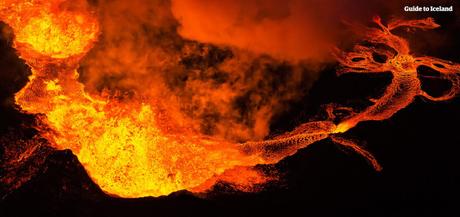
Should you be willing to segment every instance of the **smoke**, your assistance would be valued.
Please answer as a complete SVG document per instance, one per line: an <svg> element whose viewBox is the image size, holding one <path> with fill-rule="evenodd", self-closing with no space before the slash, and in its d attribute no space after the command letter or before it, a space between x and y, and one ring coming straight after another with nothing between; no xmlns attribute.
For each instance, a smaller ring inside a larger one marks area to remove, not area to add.
<svg viewBox="0 0 460 217"><path fill-rule="evenodd" d="M98 10L102 33L97 44L81 63L79 70L81 80L90 94L103 96L134 103L145 103L154 105L171 128L190 128L202 134L237 141L261 139L269 135L270 122L273 116L285 110L290 103L295 101L306 95L322 66L313 60L293 61L250 51L233 46L187 39L177 33L180 24L171 12L171 2L162 0L152 1L143 0L121 1L100 0L92 3Z"/></svg>
<svg viewBox="0 0 460 217"><path fill-rule="evenodd" d="M341 26L342 19L359 20L368 20L376 12L371 5L379 5L375 2L366 4L367 10L360 10L358 0L355 5L329 0L293 0L283 1L279 0L257 1L229 0L216 1L202 0L177 1L157 0L100 0L90 2L98 11L102 31L98 43L81 63L80 72L80 79L91 94L115 97L119 100L152 104L162 113L162 117L174 128L190 128L203 134L238 141L262 139L268 135L272 118L287 109L291 103L301 99L305 96L322 69L333 61L329 54L330 47L346 41Z"/></svg>
<svg viewBox="0 0 460 217"><path fill-rule="evenodd" d="M224 0L220 1L198 0L181 1L153 0L100 0L90 2L97 9L102 31L98 43L81 63L80 78L89 93L118 99L122 101L151 104L155 106L172 128L190 128L203 134L238 141L261 139L268 135L272 118L287 109L291 103L303 98L324 67L333 61L329 54L330 47L345 42L349 36L343 31L342 20L367 21L380 10L390 7L394 3L379 3L375 1L355 1L351 3L328 0L272 0L264 1ZM366 2L366 10L359 7Z"/></svg>
<svg viewBox="0 0 460 217"><path fill-rule="evenodd" d="M259 54L265 54L292 61L296 61L308 59L317 63L322 63L332 60L329 55L330 47L350 42L352 36L346 31L348 27L343 25L343 21L367 24L373 16L379 15L384 20L388 21L394 18L404 18L419 19L431 16L444 20L452 19L455 24L455 13L433 13L425 12L421 13L405 12L403 7L412 5L429 6L436 6L440 5L457 7L457 1L451 0L442 0L434 1L426 0L412 1L390 0L383 1L377 0L354 0L348 1L326 0L221 0L217 1L209 0L172 0L172 12L180 23L179 34L185 38L209 43L232 46ZM437 41L445 41L441 39Z"/></svg>
<svg viewBox="0 0 460 217"><path fill-rule="evenodd" d="M172 9L173 13L181 24L179 33L186 38L211 43L229 45L261 54L266 54L276 57L296 61L308 59L320 62L330 59L329 53L330 47L336 44L338 40L339 30L338 26L341 20L348 17L358 18L358 16L367 16L366 10L360 11L358 1L344 3L339 1L323 0L254 0L250 1L240 0L223 0L219 1L205 0L195 0L183 1L173 0Z"/></svg>
<svg viewBox="0 0 460 217"><path fill-rule="evenodd" d="M180 21L181 25L179 33L184 37L200 41L212 43L230 45L249 50L256 53L262 53L277 57L295 60L311 58L323 58L327 52L326 46L329 41L329 36L321 26L319 22L315 22L312 9L307 1L298 1L294 0L286 1L273 0L263 1L225 0L220 1L204 0L192 0L190 1L173 1L172 10L176 18Z"/></svg>

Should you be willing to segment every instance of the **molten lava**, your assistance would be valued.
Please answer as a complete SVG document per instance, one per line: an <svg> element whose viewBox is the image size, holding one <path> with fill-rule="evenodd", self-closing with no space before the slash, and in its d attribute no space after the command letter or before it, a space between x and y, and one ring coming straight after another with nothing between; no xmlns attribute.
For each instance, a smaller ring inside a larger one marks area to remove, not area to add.
<svg viewBox="0 0 460 217"><path fill-rule="evenodd" d="M338 73L369 73L392 72L393 80L381 97L374 100L374 104L363 111L352 114L337 124L330 120L305 123L292 131L269 140L239 144L203 136L191 129L175 123L166 110L157 104L161 100L138 95L128 100L114 97L109 94L93 95L85 92L84 85L78 81L77 63L89 50L97 40L99 33L99 26L96 15L92 8L83 1L53 0L8 0L0 2L0 18L12 27L16 35L14 46L22 58L30 65L32 72L29 83L16 95L16 102L26 112L37 114L43 124L38 130L58 149L70 149L78 158L92 179L107 193L123 197L158 196L185 189L197 192L207 191L217 181L231 182L243 190L253 185L266 182L269 178L251 168L258 164L272 164L317 141L327 138L352 149L366 158L378 170L382 169L372 155L352 142L340 137L340 133L344 133L362 121L387 119L411 103L415 96L420 95L432 100L446 100L455 96L459 90L458 75L460 65L430 57L414 57L410 52L408 41L391 33L393 29L403 26L426 29L439 27L432 19L406 21L402 20L394 21L384 26L379 19L374 19L380 28L366 28L364 39L373 44L383 44L392 49L384 49L379 47L358 45L349 53L336 49L334 53L343 67ZM437 99L423 92L415 69L421 65L433 67L452 82L452 90ZM375 53L386 56L386 62L377 62L372 58Z"/></svg>
<svg viewBox="0 0 460 217"><path fill-rule="evenodd" d="M393 76L392 82L387 87L383 96L374 101L373 105L361 112L341 122L337 128L337 132L344 132L353 127L360 122L371 120L384 120L390 118L393 114L409 105L417 95L420 95L434 101L439 101L452 99L458 93L460 85L458 78L458 74L460 71L460 65L450 62L431 57L415 57L411 55L409 44L406 40L391 33L391 31L399 27L410 27L422 29L431 29L439 27L431 17L423 20L396 20L389 23L388 26L384 26L378 16L373 20L381 29L368 29L365 31L364 40L373 44L373 46L367 47L360 45L356 45L351 53L346 53L336 50L337 59L343 67L338 74L354 72L363 73L379 73L390 72ZM449 80L452 84L451 90L439 97L432 97L421 89L421 82L418 77L417 70L418 66L426 66L431 67L440 72L444 79ZM374 55L381 55L385 61L381 62L375 60ZM382 48L378 47L379 43L387 46L387 48Z"/></svg>
<svg viewBox="0 0 460 217"><path fill-rule="evenodd" d="M84 86L78 82L77 64L80 58L90 49L98 34L98 22L88 7L70 8L65 7L70 1L57 0L51 1L35 1L19 2L2 5L1 19L6 21L14 29L16 36L14 46L32 68L32 75L28 84L16 96L16 101L26 112L46 114L42 121L48 125L50 129L41 129L42 133L51 141L57 149L71 149L77 156L95 182L106 192L124 197L158 196L168 194L178 190L195 188L220 174L240 180L246 176L257 183L267 179L247 167L240 170L239 176L231 176L224 172L237 166L250 166L264 162L260 157L247 155L241 152L236 145L227 142L207 139L187 129L182 129L180 135L167 133L170 123L161 123L157 120L168 120L167 115L155 108L155 99L147 100L140 99L124 102L101 96L90 96L84 90ZM249 183L239 183L242 186Z"/></svg>

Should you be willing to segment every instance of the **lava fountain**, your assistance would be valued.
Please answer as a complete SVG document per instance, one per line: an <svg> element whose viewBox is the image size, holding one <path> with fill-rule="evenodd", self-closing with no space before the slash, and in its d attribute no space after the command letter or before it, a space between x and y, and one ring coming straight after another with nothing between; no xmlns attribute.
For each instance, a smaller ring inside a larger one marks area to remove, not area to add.
<svg viewBox="0 0 460 217"><path fill-rule="evenodd" d="M196 192L206 191L220 180L235 184L243 189L270 180L252 167L258 164L272 164L319 140L330 138L337 143L354 150L366 158L376 170L382 169L371 154L354 143L341 137L342 134L362 121L386 119L405 107L418 95L437 101L450 99L456 95L459 89L458 77L459 65L432 57L412 57L407 40L390 33L394 29L403 26L426 29L438 27L432 19L407 21L401 20L394 21L385 26L376 18L379 28L365 28L364 40L374 44L383 44L392 49L358 45L350 53L335 49L334 53L342 67L339 73L377 73L390 71L394 78L381 97L373 100L374 104L363 111L357 112L337 122L332 121L335 108L330 106L330 120L310 122L301 125L294 130L269 140L248 142L241 144L201 135L190 128L175 125L168 112L155 106L159 99L137 97L128 101L102 94L96 95L85 92L84 85L78 81L77 68L80 60L91 48L98 38L99 28L96 12L85 1L51 0L31 0L25 1L8 0L0 2L0 19L11 26L15 34L14 47L32 70L29 83L15 96L16 102L24 112L38 115L41 124L38 130L57 149L70 149L77 157L96 184L108 194L124 197L158 196L185 189ZM421 65L433 67L452 82L452 89L442 97L432 97L422 91L416 70ZM377 62L371 57L375 53L386 56L386 62Z"/></svg>
<svg viewBox="0 0 460 217"><path fill-rule="evenodd" d="M98 32L98 25L96 17L89 7L82 0L81 5L62 0L44 1L7 2L2 5L1 18L13 28L16 35L14 45L20 55L32 67L32 75L28 84L16 96L16 101L24 111L36 114L45 114L42 120L50 129L41 129L42 134L50 140L57 149L69 149L73 151L84 166L93 180L107 193L125 197L157 196L168 194L175 191L196 187L212 177L236 166L248 166L264 162L257 156L246 156L230 143L206 139L184 129L182 135L172 135L156 120L165 119L163 114L155 110L154 100L125 103L99 96L90 96L84 90L84 86L78 82L76 69L79 61L97 40ZM243 173L238 175L246 175L254 181L262 179L254 170L240 169Z"/></svg>

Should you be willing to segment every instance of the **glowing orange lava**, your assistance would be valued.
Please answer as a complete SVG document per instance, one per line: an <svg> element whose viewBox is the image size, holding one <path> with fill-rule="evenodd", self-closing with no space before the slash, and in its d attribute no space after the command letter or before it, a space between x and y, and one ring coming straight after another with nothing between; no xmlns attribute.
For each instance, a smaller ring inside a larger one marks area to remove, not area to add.
<svg viewBox="0 0 460 217"><path fill-rule="evenodd" d="M89 95L78 80L77 66L79 61L88 51L96 41L99 33L99 25L94 11L83 1L51 0L38 0L18 1L9 0L0 2L0 18L12 27L16 36L14 44L20 55L33 68L29 83L16 95L16 102L26 112L44 114L41 121L47 125L39 130L58 149L70 149L78 158L92 179L107 193L123 197L158 196L185 189L197 192L207 191L216 181L223 180L244 188L269 180L251 167L259 164L272 164L317 141L330 137L337 143L351 148L368 159L377 170L382 169L372 155L355 144L340 137L339 133L345 132L362 121L387 119L399 110L409 105L415 96L421 95L433 100L445 100L454 96L458 90L457 76L459 65L429 57L412 57L407 41L391 33L394 28L405 26L427 29L437 27L433 20L395 21L385 26L377 19L380 29L367 29L365 39L371 42L384 44L394 49L396 53L374 47L356 46L350 54L336 50L336 57L344 68L339 73L360 72L393 72L393 80L381 98L375 100L374 105L341 121L338 125L329 120L305 123L293 131L266 141L237 144L203 136L186 127L177 127L167 112L157 106L158 99L139 97L126 101L118 100L113 97ZM439 98L431 97L421 90L416 70L421 64L433 67L453 82L452 91ZM374 52L384 55L389 59L384 63L375 62L371 57Z"/></svg>
<svg viewBox="0 0 460 217"><path fill-rule="evenodd" d="M86 93L82 84L77 81L78 75L76 71L78 61L91 47L98 35L98 22L88 6L66 8L66 0L44 1L28 1L8 2L3 4L0 17L14 29L16 36L14 46L32 68L32 75L28 84L16 96L16 101L25 112L46 114L42 121L51 129L41 129L42 134L50 140L57 149L70 149L75 153L93 180L107 193L125 197L159 196L183 189L205 189L199 185L213 186L208 180L217 180L215 177L221 174L225 177L234 177L237 185L242 187L267 180L261 174L245 166L252 166L265 161L255 155L245 155L235 144L205 138L188 129L181 129L181 135L171 134L167 131L171 123L159 123L168 119L167 115L157 109L154 99L150 100L141 99L124 102L100 96L91 96ZM240 168L237 176L225 172L236 167ZM245 182L237 180L246 180L244 176L252 179Z"/></svg>
<svg viewBox="0 0 460 217"><path fill-rule="evenodd" d="M338 74L354 72L363 73L378 73L391 72L393 76L392 82L388 86L383 95L378 99L374 100L374 104L360 113L353 115L339 124L337 128L337 132L343 132L353 127L360 122L371 120L384 120L390 118L393 114L409 105L417 95L420 95L434 101L448 100L456 96L459 90L458 75L460 71L460 65L450 62L431 57L415 57L411 55L408 41L391 33L391 31L399 27L410 27L424 29L431 29L439 27L431 17L423 20L396 20L391 22L385 27L378 16L373 20L381 29L368 29L365 31L364 40L373 44L375 47L366 47L358 44L354 47L352 52L346 53L336 50L336 55L337 59L343 67ZM424 65L430 67L440 72L445 79L449 80L452 84L451 90L439 97L432 97L421 89L421 82L418 77L417 72L417 68ZM384 62L379 62L372 56L376 54L383 56ZM387 48L377 48L378 44L387 46Z"/></svg>

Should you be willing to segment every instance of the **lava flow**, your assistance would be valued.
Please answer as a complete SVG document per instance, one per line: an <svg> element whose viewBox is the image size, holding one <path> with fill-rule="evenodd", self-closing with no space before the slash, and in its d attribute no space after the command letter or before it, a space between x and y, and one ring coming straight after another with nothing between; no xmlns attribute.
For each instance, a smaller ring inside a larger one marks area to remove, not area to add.
<svg viewBox="0 0 460 217"><path fill-rule="evenodd" d="M176 125L166 110L158 108L157 102L162 100L139 96L129 100L124 100L102 94L96 95L85 92L84 85L78 81L77 68L80 60L91 48L98 38L99 28L96 13L85 1L51 0L31 0L27 1L8 0L0 2L0 19L13 28L15 35L14 47L32 69L29 83L16 95L16 103L26 112L39 115L42 125L39 129L42 135L48 139L56 149L70 149L76 155L91 177L106 193L123 197L158 196L185 189L197 192L207 191L219 179L243 187L265 182L270 179L252 168L258 164L272 164L319 140L330 138L337 143L349 147L365 157L378 170L382 169L372 155L352 142L339 136L362 121L386 119L405 107L418 95L437 101L450 99L456 95L459 89L458 76L460 65L430 57L413 57L407 41L391 33L393 29L403 26L426 29L439 27L432 19L406 21L402 20L394 21L385 26L379 19L374 19L380 28L367 28L363 39L375 45L382 44L386 47L356 45L352 52L333 51L343 68L338 73L358 72L363 73L392 72L393 80L381 97L374 100L374 104L363 111L355 113L337 123L330 120L305 123L294 130L269 140L249 142L241 144L203 136L189 128ZM440 97L433 97L422 91L416 70L421 65L432 67L452 82L451 91ZM384 62L375 61L372 54L378 54L387 57Z"/></svg>

